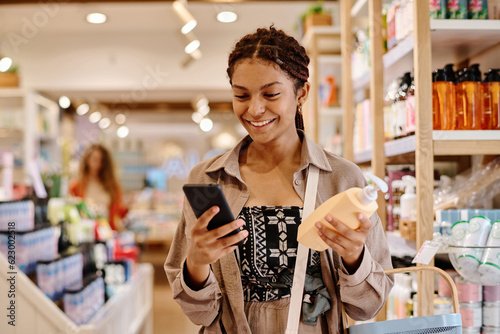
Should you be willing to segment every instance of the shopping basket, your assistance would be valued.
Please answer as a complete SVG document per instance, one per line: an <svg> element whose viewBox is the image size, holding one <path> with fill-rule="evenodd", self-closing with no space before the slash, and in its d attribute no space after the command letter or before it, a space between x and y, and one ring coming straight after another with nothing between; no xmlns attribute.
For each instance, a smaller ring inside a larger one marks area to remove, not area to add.
<svg viewBox="0 0 500 334"><path fill-rule="evenodd" d="M451 287L453 308L455 313L439 315L428 316L391 320L348 326L347 316L343 307L342 313L344 328L344 333L353 334L418 334L462 334L462 319L460 313L456 286L449 274L438 268L430 266L421 266L419 267L413 267L392 269L384 271L387 274L394 274L428 270L433 271L441 275Z"/></svg>

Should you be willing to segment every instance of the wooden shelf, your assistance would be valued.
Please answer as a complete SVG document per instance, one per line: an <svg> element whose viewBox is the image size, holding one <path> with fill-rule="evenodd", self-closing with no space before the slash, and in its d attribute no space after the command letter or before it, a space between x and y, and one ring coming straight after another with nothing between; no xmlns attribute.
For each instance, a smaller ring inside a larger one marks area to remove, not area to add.
<svg viewBox="0 0 500 334"><path fill-rule="evenodd" d="M354 80L352 86L353 91L357 91L363 89L368 89L370 84L371 73L372 72L368 71L360 77Z"/></svg>
<svg viewBox="0 0 500 334"><path fill-rule="evenodd" d="M351 16L354 17L364 17L368 16L368 0L357 0L353 5L351 11Z"/></svg>
<svg viewBox="0 0 500 334"><path fill-rule="evenodd" d="M22 98L24 97L26 93L24 89L18 88L0 88L0 97L3 98Z"/></svg>
<svg viewBox="0 0 500 334"><path fill-rule="evenodd" d="M383 59L383 64L385 69L388 69L402 59L408 56L412 55L414 44L414 39L413 34L411 34L386 53L384 54Z"/></svg>
<svg viewBox="0 0 500 334"><path fill-rule="evenodd" d="M314 39L316 39L317 44L317 48L316 52L319 54L336 54L340 55L341 51L341 47L340 38L341 30L339 26L313 26L308 29L304 36L302 40L302 45L308 50L314 47ZM338 38L331 38L336 37Z"/></svg>
<svg viewBox="0 0 500 334"><path fill-rule="evenodd" d="M320 110L320 116L340 117L344 116L343 115L343 111L341 107L322 107Z"/></svg>
<svg viewBox="0 0 500 334"><path fill-rule="evenodd" d="M340 55L319 55L317 59L319 60L317 61L323 64L335 64L340 66L342 61L342 59Z"/></svg>

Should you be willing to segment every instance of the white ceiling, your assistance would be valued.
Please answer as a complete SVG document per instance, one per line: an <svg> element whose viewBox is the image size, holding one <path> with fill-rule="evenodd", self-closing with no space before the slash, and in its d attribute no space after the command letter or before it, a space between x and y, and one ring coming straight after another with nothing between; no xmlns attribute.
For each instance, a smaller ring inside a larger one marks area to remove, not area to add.
<svg viewBox="0 0 500 334"><path fill-rule="evenodd" d="M313 3L309 1L281 1L220 3L212 2L189 2L188 9L198 21L198 25L193 32L201 42L202 59L191 63L186 67L179 66L186 57L182 49L188 43L179 31L181 25L168 2L84 3L61 4L54 2L49 5L38 4L26 5L0 5L0 52L11 56L19 66L23 86L30 87L56 95L64 93L71 97L79 97L87 99L105 99L109 101L186 101L203 92L213 100L230 100L230 93L225 70L228 55L234 43L245 34L252 32L258 27L268 27L272 24L298 38L297 25L300 15ZM233 9L239 16L237 23L225 24L215 21L216 13L222 9ZM85 14L96 11L108 14L108 22L101 25L92 25L85 22ZM333 8L338 4L327 1L327 7Z"/></svg>

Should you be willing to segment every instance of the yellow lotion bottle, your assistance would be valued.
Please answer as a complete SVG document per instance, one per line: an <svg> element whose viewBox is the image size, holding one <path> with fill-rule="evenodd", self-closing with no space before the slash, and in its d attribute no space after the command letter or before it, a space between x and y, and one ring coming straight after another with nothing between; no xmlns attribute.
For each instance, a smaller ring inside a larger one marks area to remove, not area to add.
<svg viewBox="0 0 500 334"><path fill-rule="evenodd" d="M347 190L332 197L317 208L300 224L298 231L298 242L308 247L317 251L323 251L330 247L318 236L318 230L314 224L319 221L328 228L335 231L335 229L330 223L326 221L325 216L329 214L339 220L352 229L356 230L360 228L360 223L357 217L358 213L362 213L369 218L378 208L376 200L378 196L378 191L387 192L388 188L387 184L379 178L369 173L366 173L367 177L374 183L363 188L354 187Z"/></svg>

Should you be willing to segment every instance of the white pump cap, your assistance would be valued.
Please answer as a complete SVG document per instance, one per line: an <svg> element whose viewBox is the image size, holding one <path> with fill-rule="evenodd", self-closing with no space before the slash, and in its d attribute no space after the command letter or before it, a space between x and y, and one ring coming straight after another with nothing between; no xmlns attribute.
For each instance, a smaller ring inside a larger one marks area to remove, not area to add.
<svg viewBox="0 0 500 334"><path fill-rule="evenodd" d="M377 190L379 190L385 193L388 191L388 186L386 182L381 179L370 173L366 172L366 176L373 182L373 185L367 185L358 195L359 200L364 204L367 205L376 200L378 196Z"/></svg>
<svg viewBox="0 0 500 334"><path fill-rule="evenodd" d="M402 181L404 182L405 186L405 194L415 194L416 182L416 178L410 175L406 175L402 177Z"/></svg>

